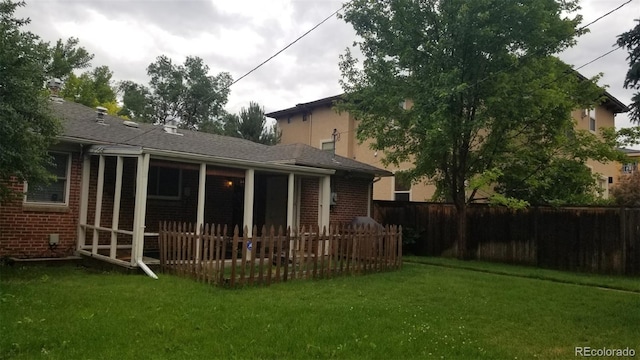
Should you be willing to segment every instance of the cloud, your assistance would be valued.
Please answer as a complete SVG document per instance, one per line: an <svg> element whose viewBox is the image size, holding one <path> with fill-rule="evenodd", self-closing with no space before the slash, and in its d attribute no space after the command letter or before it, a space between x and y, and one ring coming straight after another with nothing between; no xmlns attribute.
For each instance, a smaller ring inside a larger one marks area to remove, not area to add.
<svg viewBox="0 0 640 360"><path fill-rule="evenodd" d="M34 0L18 11L18 15L32 17L29 29L51 43L59 38L78 37L82 46L96 55L93 62L94 66L107 65L112 69L116 80L130 80L147 83L146 67L159 55L164 54L181 63L187 55L201 56L214 74L225 70L237 79L341 7L345 0L232 0L226 1L196 0ZM232 87L227 109L234 112L251 101L257 101L269 111L340 93L338 58L356 37L351 25L332 17L324 24L256 71ZM634 24L632 14L640 14L640 3L635 1L590 26L591 32L580 38L576 46L559 55L567 63L579 66L611 49L617 35L632 28ZM628 67L625 51L619 50L579 71L587 76L605 73L600 83L609 85L608 91L625 103L629 103L633 91L621 88ZM625 2L620 0L613 3L609 0L582 0L581 5L584 25ZM619 115L616 120L619 125L628 126L625 115Z"/></svg>

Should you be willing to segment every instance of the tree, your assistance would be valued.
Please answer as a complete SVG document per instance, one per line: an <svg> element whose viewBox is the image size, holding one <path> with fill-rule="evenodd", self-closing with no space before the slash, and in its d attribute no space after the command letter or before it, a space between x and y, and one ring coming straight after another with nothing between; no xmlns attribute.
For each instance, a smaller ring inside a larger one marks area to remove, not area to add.
<svg viewBox="0 0 640 360"><path fill-rule="evenodd" d="M57 78L65 80L76 70L89 67L94 55L89 53L84 47L78 47L79 41L77 38L70 37L64 44L61 38L56 43L56 45L50 48L50 56L46 68L46 72L49 77Z"/></svg>
<svg viewBox="0 0 640 360"><path fill-rule="evenodd" d="M618 36L617 43L620 47L626 48L629 54L627 58L630 67L626 75L624 84L624 88L640 89L640 19L636 19L637 25L632 29ZM634 122L640 124L640 92L636 92L632 98L631 111L629 118Z"/></svg>
<svg viewBox="0 0 640 360"><path fill-rule="evenodd" d="M183 65L177 65L167 56L162 55L147 67L147 73L150 77L149 88L132 82L124 82L118 87L123 93L123 107L121 114L130 117L132 116L140 121L162 124L166 123L170 120L176 120L181 128L197 130L202 126L208 131L212 131L216 128L215 123L224 113L223 108L227 101L232 77L227 73L220 73L215 76L208 75L209 68L200 57L187 57Z"/></svg>
<svg viewBox="0 0 640 360"><path fill-rule="evenodd" d="M574 108L590 108L602 100L603 91L594 84L594 79L582 79L556 57L550 56L573 45L577 36L585 31L577 29L582 17L568 17L578 9L576 1L535 0L524 2L505 0L441 0L437 1L391 0L378 1L354 0L345 6L344 18L362 39L356 43L365 58L361 66L348 49L340 61L345 100L338 108L351 114L359 121L357 136L361 141L372 139L372 149L384 150L384 164L412 163L412 168L406 173L414 182L426 179L435 183L440 194L455 205L458 227L457 242L459 258L469 258L466 237L467 204L475 199L479 188L467 186L488 174L508 174L515 163L522 162L522 170L534 170L541 159L555 157L574 159L569 151L579 154L588 153L583 144L602 143L595 135L577 131L581 142L571 142L573 123L570 113ZM410 106L398 106L409 98ZM599 158L603 159L613 151L608 150ZM536 160L535 154L545 155Z"/></svg>
<svg viewBox="0 0 640 360"><path fill-rule="evenodd" d="M237 137L263 144L272 145L279 143L281 137L281 133L277 128L275 124L270 127L266 127L266 118L263 107L255 102L250 102L248 108L241 108L240 115L231 114L227 114L223 120L224 125L223 134L227 136Z"/></svg>
<svg viewBox="0 0 640 360"><path fill-rule="evenodd" d="M148 88L144 86L131 81L123 81L118 84L118 92L122 94L122 99L123 105L117 114L138 122L152 122L151 92Z"/></svg>
<svg viewBox="0 0 640 360"><path fill-rule="evenodd" d="M47 78L45 67L49 58L48 46L35 35L29 32L21 31L21 27L28 24L29 20L15 18L14 14L17 8L25 5L24 1L15 3L5 0L0 3L0 68L0 203L13 198L20 190L10 185L15 181L19 182L28 181L32 183L45 182L51 179L45 167L50 159L47 151L60 130L60 123L51 115L47 93L42 88Z"/></svg>
<svg viewBox="0 0 640 360"><path fill-rule="evenodd" d="M623 206L631 206L640 207L640 171L636 170L631 174L621 176L616 186L612 188L611 192L617 204Z"/></svg>
<svg viewBox="0 0 640 360"><path fill-rule="evenodd" d="M110 114L116 115L120 110L117 104L116 93L111 84L112 72L107 66L102 66L94 69L79 76L72 73L69 76L61 92L62 97L68 100L83 104L90 107L94 107L101 106L107 108Z"/></svg>

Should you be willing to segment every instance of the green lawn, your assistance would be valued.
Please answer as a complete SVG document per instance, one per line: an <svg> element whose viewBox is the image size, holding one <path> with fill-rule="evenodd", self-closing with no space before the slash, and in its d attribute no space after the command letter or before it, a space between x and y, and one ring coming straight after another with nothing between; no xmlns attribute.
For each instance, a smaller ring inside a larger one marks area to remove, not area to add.
<svg viewBox="0 0 640 360"><path fill-rule="evenodd" d="M35 359L125 359L296 358L357 358L368 359L443 358L486 359L574 358L574 346L640 349L640 294L439 266L406 263L401 271L356 277L348 277L317 281L300 281L234 290L221 289L174 276L160 275L160 281L141 276L89 272L80 268L0 268L0 358Z"/></svg>
<svg viewBox="0 0 640 360"><path fill-rule="evenodd" d="M472 270L491 273L524 277L536 279L547 280L571 284L594 286L636 292L640 293L640 277L611 276L562 271L526 266L515 266L507 264L482 261L463 261L451 258L406 256L402 260L409 262Z"/></svg>

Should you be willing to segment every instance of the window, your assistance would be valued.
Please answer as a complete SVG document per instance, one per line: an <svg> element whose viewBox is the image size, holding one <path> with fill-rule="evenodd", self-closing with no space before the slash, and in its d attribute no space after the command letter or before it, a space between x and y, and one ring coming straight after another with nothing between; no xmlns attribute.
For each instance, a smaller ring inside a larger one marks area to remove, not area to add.
<svg viewBox="0 0 640 360"><path fill-rule="evenodd" d="M64 153L50 153L51 159L51 163L46 166L47 171L56 178L47 184L41 184L29 186L25 184L26 192L25 202L32 203L43 203L66 204L68 194L70 162L70 154Z"/></svg>
<svg viewBox="0 0 640 360"><path fill-rule="evenodd" d="M181 188L181 170L177 168L150 166L148 176L148 184L147 193L150 198L173 199L178 200L181 194L180 190Z"/></svg>
<svg viewBox="0 0 640 360"><path fill-rule="evenodd" d="M396 175L394 177L394 201L410 201L410 196L411 182L406 180Z"/></svg>
<svg viewBox="0 0 640 360"><path fill-rule="evenodd" d="M637 163L633 162L635 163L627 163L622 166L622 172L625 174L630 174L636 171L637 169Z"/></svg>
<svg viewBox="0 0 640 360"><path fill-rule="evenodd" d="M321 142L321 150L330 152L334 152L335 148L335 143L332 141L325 141Z"/></svg>
<svg viewBox="0 0 640 360"><path fill-rule="evenodd" d="M589 118L589 130L595 132L596 130L596 116L595 109L590 109L588 110Z"/></svg>

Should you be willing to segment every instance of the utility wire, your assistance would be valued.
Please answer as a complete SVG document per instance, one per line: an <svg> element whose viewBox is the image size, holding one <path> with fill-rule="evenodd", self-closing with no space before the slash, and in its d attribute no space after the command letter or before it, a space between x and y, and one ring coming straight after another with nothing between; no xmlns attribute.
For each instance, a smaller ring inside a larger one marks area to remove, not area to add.
<svg viewBox="0 0 640 360"><path fill-rule="evenodd" d="M249 71L234 81L228 86L226 87L227 89L244 78L252 73L283 52L303 38L323 24L327 21L334 16L348 4L348 2L344 4L330 15L325 18L320 22L304 33L284 47L258 65L253 68Z"/></svg>
<svg viewBox="0 0 640 360"><path fill-rule="evenodd" d="M341 10L351 2L351 1L345 3L330 15L325 18L317 24L271 56L234 81L231 84L224 88L225 90L249 75L276 57L323 24L338 13ZM634 0L629 0L608 12L602 15L578 29L583 30L594 24L600 20L612 14L633 1ZM575 69L578 70L602 58L619 49L621 47L618 47L586 63ZM121 142L121 144L142 136L157 129L157 127L152 127L151 129ZM483 82L496 75L507 70L500 70L500 71L493 73L477 82L476 84ZM515 64L509 67L511 68L515 66ZM209 100L210 99L206 99L202 102Z"/></svg>
<svg viewBox="0 0 640 360"><path fill-rule="evenodd" d="M580 30L582 30L586 28L611 14L625 6L633 1L634 0L628 0L628 1L622 4L616 8L604 14L592 21L585 25L580 28Z"/></svg>
<svg viewBox="0 0 640 360"><path fill-rule="evenodd" d="M574 69L576 71L598 60L620 49L622 47L620 46L617 47L603 54L584 64Z"/></svg>
<svg viewBox="0 0 640 360"><path fill-rule="evenodd" d="M604 18L614 13L633 1L634 0L629 0L624 3L604 14L595 19L587 24L579 28L578 31L582 31L592 25ZM476 82L474 85L476 85L488 80L494 76L505 72L505 71L513 69L518 63L515 63L505 69L502 69L496 72L490 74L484 78ZM468 85L458 91L463 91L472 86ZM587 63L574 70L577 70L589 64L591 64ZM533 54L523 56L520 60L529 56L532 56ZM609 53L602 55L603 58ZM597 60L600 58L592 60L592 62ZM612 52L618 49L614 49Z"/></svg>
<svg viewBox="0 0 640 360"><path fill-rule="evenodd" d="M334 16L347 5L352 1L348 1L330 15L325 18L307 31L291 42L271 56L234 81L230 84L221 90L225 90L229 88L233 85L249 75L276 57L303 38L326 22L327 21ZM146 131L120 142L120 144L126 143L132 140L145 135L159 128L154 126L150 129ZM210 98L205 98L202 102L210 101Z"/></svg>

